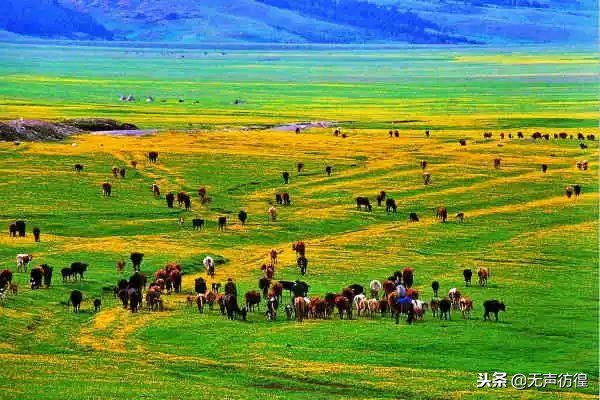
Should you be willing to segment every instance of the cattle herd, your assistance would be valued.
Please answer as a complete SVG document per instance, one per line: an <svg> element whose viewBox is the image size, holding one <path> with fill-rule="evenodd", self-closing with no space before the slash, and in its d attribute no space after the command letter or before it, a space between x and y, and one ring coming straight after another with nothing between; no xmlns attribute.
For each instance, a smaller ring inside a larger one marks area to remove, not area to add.
<svg viewBox="0 0 600 400"><path fill-rule="evenodd" d="M384 280L372 279L366 288L358 283L351 284L336 293L330 292L320 296L309 295L310 285L303 281L275 280L279 251L273 249L269 253L269 261L260 267L263 275L258 280L257 288L239 296L236 285L231 277L224 283L215 282L215 263L211 256L202 260L208 279L212 281L209 289L206 279L199 277L194 280L194 293L188 292L185 303L190 306L195 304L200 314L217 306L221 313L231 319L239 318L245 320L249 312L263 311L267 320L276 320L280 307L288 320L327 319L336 315L341 319L353 319L353 312L358 317L392 316L397 324L402 317L409 323L423 319L428 309L435 318L450 319L452 311L460 312L463 318L468 318L473 310L474 302L457 288L449 288L446 296L439 297L440 284L436 281L431 282L432 296L429 302L423 300L424 294L415 289L415 271L409 267L394 272ZM182 266L176 263L169 263L149 276L141 271L144 254L134 251L130 256L133 272L129 279L119 279L114 288L114 296L120 300L124 308L137 312L146 304L148 310L159 311L164 309L163 295L183 293L182 277L184 273ZM53 268L45 263L29 270L31 290L51 287ZM83 280L89 264L77 261L60 270L63 284ZM13 282L13 273L9 268L0 272L0 300L5 301L7 293L18 295L18 285ZM192 199L188 193L181 191L177 193L169 192L165 195L167 208L173 208L175 204L190 212ZM292 245L300 275L305 276L309 270L305 242L297 242ZM289 206L293 203L288 192L277 192L267 211L270 221L276 221L277 213L276 205ZM491 299L482 303L484 320L490 319L491 313L498 321L498 312L507 310L501 301ZM377 207L385 206L386 214L394 214L397 210L397 202L382 190L375 197ZM9 224L9 236L14 237L26 237L26 223L22 219ZM27 273L29 265L34 258L32 254L18 254L16 258L17 273ZM79 311L85 295L75 288L68 298L75 312ZM368 197L358 195L355 199L356 209L371 212L373 207ZM479 286L485 289L490 275L488 269L479 266L477 273ZM565 190L566 196L578 198L582 191L581 185L569 184ZM429 164L425 159L418 164L423 172L425 186L431 184L431 174L426 171ZM448 210L442 206L435 209L435 219L445 223L448 218ZM197 191L200 204L204 205L212 201L204 186ZM126 167L112 167L111 172L114 178L126 179ZM463 274L466 290L471 290L472 270L464 269ZM206 220L193 217L192 226L195 231L204 229ZM112 194L111 182L102 182L102 195L109 198ZM225 230L228 222L226 216L218 215L217 220L218 230ZM146 154L149 163L158 163L159 153L152 151ZM237 216L242 226L246 224L248 213L241 209ZM156 199L161 198L161 190L155 182L150 189ZM550 139L550 135L537 132L532 135L533 140ZM588 160L576 162L577 170L588 170ZM40 241L40 228L35 226L32 230L35 242ZM101 309L101 299L95 298L92 303L96 313ZM409 213L409 222L419 222L419 215L413 211ZM123 274L126 262L120 259L117 263L117 271ZM78 175L84 171L84 164L74 164L73 169ZM458 212L455 216L456 222L465 222L465 212ZM281 175L286 186L290 181L290 172L284 171ZM553 135L555 139L574 138L563 132ZM497 169L501 168L501 158L494 158L492 166ZM299 175L306 169L304 163L297 163L296 168ZM324 173L330 177L334 168L327 165ZM389 132L390 137L400 137L398 130ZM485 131L484 140L491 139L493 134ZM548 164L541 164L543 174L548 170ZM467 146L466 140L460 139L459 146ZM581 132L576 139L582 141L586 139ZM517 132L517 138L524 139L522 132ZM137 168L137 160L130 163L133 168ZM587 140L595 140L594 135L588 135ZM184 224L184 217L179 217L179 223ZM336 128L336 137L342 132ZM504 139L505 135L501 133L499 138Z"/></svg>

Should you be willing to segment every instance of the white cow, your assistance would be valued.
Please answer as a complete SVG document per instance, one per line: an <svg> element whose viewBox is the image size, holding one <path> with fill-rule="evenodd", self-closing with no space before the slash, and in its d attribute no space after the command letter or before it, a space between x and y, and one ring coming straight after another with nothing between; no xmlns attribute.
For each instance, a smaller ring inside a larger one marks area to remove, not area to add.
<svg viewBox="0 0 600 400"><path fill-rule="evenodd" d="M33 257L31 254L17 254L16 258L17 266L17 271L20 272L27 272L27 268L30 262L32 261Z"/></svg>

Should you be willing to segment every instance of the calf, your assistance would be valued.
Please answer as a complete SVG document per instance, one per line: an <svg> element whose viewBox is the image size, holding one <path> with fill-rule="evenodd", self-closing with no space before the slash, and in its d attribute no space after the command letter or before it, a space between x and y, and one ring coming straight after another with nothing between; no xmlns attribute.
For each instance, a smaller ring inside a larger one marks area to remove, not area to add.
<svg viewBox="0 0 600 400"><path fill-rule="evenodd" d="M465 216L464 212L458 212L455 217L457 221L457 222L462 223L464 222Z"/></svg>
<svg viewBox="0 0 600 400"><path fill-rule="evenodd" d="M439 308L440 300L436 299L432 299L430 302L430 306L433 318L434 317L436 317L439 311Z"/></svg>
<svg viewBox="0 0 600 400"><path fill-rule="evenodd" d="M75 172L80 173L82 170L83 172L84 167L83 165L78 163L73 166L73 168Z"/></svg>
<svg viewBox="0 0 600 400"><path fill-rule="evenodd" d="M328 175L326 176L330 176L332 172L332 167L330 166L326 166L325 171L325 173Z"/></svg>

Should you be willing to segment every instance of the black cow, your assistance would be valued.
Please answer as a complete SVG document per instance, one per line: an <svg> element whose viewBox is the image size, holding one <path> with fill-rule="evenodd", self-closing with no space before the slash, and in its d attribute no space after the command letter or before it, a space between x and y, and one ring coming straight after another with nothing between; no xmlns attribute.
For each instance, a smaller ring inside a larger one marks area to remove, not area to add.
<svg viewBox="0 0 600 400"><path fill-rule="evenodd" d="M451 303L449 299L445 298L439 302L439 307L440 319L447 319L445 320L451 319L450 311L451 307Z"/></svg>
<svg viewBox="0 0 600 400"><path fill-rule="evenodd" d="M440 285L438 281L433 281L431 285L433 291L433 295L434 297L438 297L438 292Z"/></svg>
<svg viewBox="0 0 600 400"><path fill-rule="evenodd" d="M12 237L16 237L18 232L16 223L12 223L10 224L9 225L9 236Z"/></svg>
<svg viewBox="0 0 600 400"><path fill-rule="evenodd" d="M226 227L227 219L225 216L221 216L219 217L218 218L218 230L224 231Z"/></svg>
<svg viewBox="0 0 600 400"><path fill-rule="evenodd" d="M310 286L305 282L296 280L291 290L292 294L296 297L307 297Z"/></svg>
<svg viewBox="0 0 600 400"><path fill-rule="evenodd" d="M388 214L391 212L396 213L397 209L397 206L395 200L391 198L387 198L386 201L386 213Z"/></svg>
<svg viewBox="0 0 600 400"><path fill-rule="evenodd" d="M499 311L506 311L506 308L504 303L500 302L497 300L488 300L483 303L484 309L484 321L490 319L491 321L490 315L488 314L493 313L495 316L495 320L498 321L498 315Z"/></svg>
<svg viewBox="0 0 600 400"><path fill-rule="evenodd" d="M152 151L147 154L147 159L148 157L149 162L153 163L157 162L158 158L158 152L154 151Z"/></svg>
<svg viewBox="0 0 600 400"><path fill-rule="evenodd" d="M30 272L30 279L31 289L33 290L38 289L40 288L42 284L43 274L43 269L40 267L35 267L37 268L33 268Z"/></svg>
<svg viewBox="0 0 600 400"><path fill-rule="evenodd" d="M132 262L134 271L139 271L141 267L141 265L144 255L143 253L135 252L134 252L130 254L130 258Z"/></svg>
<svg viewBox="0 0 600 400"><path fill-rule="evenodd" d="M70 279L73 275L72 271L70 268L66 267L61 269L61 274L63 282L64 282Z"/></svg>
<svg viewBox="0 0 600 400"><path fill-rule="evenodd" d="M46 285L46 288L49 288L51 284L52 276L53 272L53 268L46 264L42 264L41 267L43 271L43 282L45 287Z"/></svg>
<svg viewBox="0 0 600 400"><path fill-rule="evenodd" d="M357 209L360 210L363 208L368 211L372 211L372 207L368 198L364 197L357 197L356 200Z"/></svg>
<svg viewBox="0 0 600 400"><path fill-rule="evenodd" d="M307 266L308 262L306 257L302 255L303 256L298 257L297 262L298 267L301 275L305 275L307 271Z"/></svg>
<svg viewBox="0 0 600 400"><path fill-rule="evenodd" d="M415 212L411 212L409 215L409 221L412 222L419 222L419 218L417 214Z"/></svg>
<svg viewBox="0 0 600 400"><path fill-rule="evenodd" d="M328 175L326 176L330 176L332 172L332 167L330 166L326 166L325 171L325 173Z"/></svg>
<svg viewBox="0 0 600 400"><path fill-rule="evenodd" d="M471 269L464 269L463 271L463 275L466 286L470 286L471 285L472 271Z"/></svg>
<svg viewBox="0 0 600 400"><path fill-rule="evenodd" d="M240 309L238 305L236 296L232 294L228 294L224 296L223 301L227 315L228 319L234 320L236 315L240 316L245 322L247 315L247 309L248 308L244 307Z"/></svg>
<svg viewBox="0 0 600 400"><path fill-rule="evenodd" d="M70 295L70 302L73 306L75 314L76 313L78 313L80 308L81 303L83 299L83 297L82 293L78 290L73 290Z"/></svg>
<svg viewBox="0 0 600 400"><path fill-rule="evenodd" d="M78 274L81 280L84 278L84 274L87 270L88 264L80 262L75 262L73 263L72 263L70 268L71 270L71 274L76 280Z"/></svg>
<svg viewBox="0 0 600 400"><path fill-rule="evenodd" d="M192 222L193 230L199 230L203 228L205 222L204 219L195 218L197 219L193 219Z"/></svg>
<svg viewBox="0 0 600 400"><path fill-rule="evenodd" d="M74 171L78 173L80 173L82 170L83 172L84 166L81 164L75 164L73 167Z"/></svg>
<svg viewBox="0 0 600 400"><path fill-rule="evenodd" d="M40 228L38 227L34 227L32 231L33 233L35 242L39 242L40 240Z"/></svg>
<svg viewBox="0 0 600 400"><path fill-rule="evenodd" d="M581 194L582 190L580 185L573 185L574 193L575 197L577 197Z"/></svg>
<svg viewBox="0 0 600 400"><path fill-rule="evenodd" d="M353 296L356 296L364 293L364 287L358 284L353 284L348 286L348 288L352 290Z"/></svg>
<svg viewBox="0 0 600 400"><path fill-rule="evenodd" d="M284 184L288 184L289 183L289 179L290 175L289 172L285 171L283 173L282 171L282 176L284 183Z"/></svg>
<svg viewBox="0 0 600 400"><path fill-rule="evenodd" d="M19 237L25 237L26 233L26 225L25 221L19 220L18 219L15 223Z"/></svg>
<svg viewBox="0 0 600 400"><path fill-rule="evenodd" d="M175 200L175 196L172 192L168 192L165 197L168 208L173 208L174 200Z"/></svg>
<svg viewBox="0 0 600 400"><path fill-rule="evenodd" d="M242 225L243 226L244 226L247 220L248 215L246 211L242 210L240 210L238 214L238 218Z"/></svg>
<svg viewBox="0 0 600 400"><path fill-rule="evenodd" d="M96 313L100 311L101 305L101 299L95 298L93 302L94 308L94 310Z"/></svg>
<svg viewBox="0 0 600 400"><path fill-rule="evenodd" d="M196 293L201 294L199 293L205 294L207 290L207 288L206 281L202 278L198 278L194 280L194 289Z"/></svg>

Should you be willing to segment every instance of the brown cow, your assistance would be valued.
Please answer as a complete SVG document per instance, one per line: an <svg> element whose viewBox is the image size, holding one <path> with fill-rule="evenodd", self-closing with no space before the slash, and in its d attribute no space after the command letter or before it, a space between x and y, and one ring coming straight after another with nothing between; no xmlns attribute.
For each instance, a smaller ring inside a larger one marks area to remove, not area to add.
<svg viewBox="0 0 600 400"><path fill-rule="evenodd" d="M112 173L115 178L117 178L119 174L120 169L118 167L114 166L113 168L112 166Z"/></svg>
<svg viewBox="0 0 600 400"><path fill-rule="evenodd" d="M495 169L499 169L501 164L501 158L495 158L494 161L494 167Z"/></svg>
<svg viewBox="0 0 600 400"><path fill-rule="evenodd" d="M382 190L376 197L376 199L378 207L380 207L382 206L382 202L386 199L386 192Z"/></svg>
<svg viewBox="0 0 600 400"><path fill-rule="evenodd" d="M112 196L111 195L112 190L112 186L109 182L105 182L101 184L102 188L103 196L108 197Z"/></svg>
<svg viewBox="0 0 600 400"><path fill-rule="evenodd" d="M147 157L150 163L156 163L158 159L158 152L154 151L152 151L147 154Z"/></svg>
<svg viewBox="0 0 600 400"><path fill-rule="evenodd" d="M422 170L425 170L427 166L427 164L428 164L426 160L421 160L420 162L420 166Z"/></svg>
<svg viewBox="0 0 600 400"><path fill-rule="evenodd" d="M436 219L441 219L443 223L445 223L447 219L447 209L444 207L438 207L436 211Z"/></svg>
<svg viewBox="0 0 600 400"><path fill-rule="evenodd" d="M257 291L254 290L246 292L244 297L246 302L246 305L249 311L254 311L255 306L259 309L261 298L261 294Z"/></svg>
<svg viewBox="0 0 600 400"><path fill-rule="evenodd" d="M294 299L294 311L298 322L302 322L305 316L307 316L307 306L306 302L304 298L299 296Z"/></svg>
<svg viewBox="0 0 600 400"><path fill-rule="evenodd" d="M489 272L487 268L480 267L478 273L480 287L481 285L482 287L487 285L487 281L489 276Z"/></svg>
<svg viewBox="0 0 600 400"><path fill-rule="evenodd" d="M340 319L343 319L343 314L346 313L347 319L352 319L352 314L351 301L349 301L347 297L342 295L339 295L334 298L334 303L338 311L338 316L339 314Z"/></svg>

